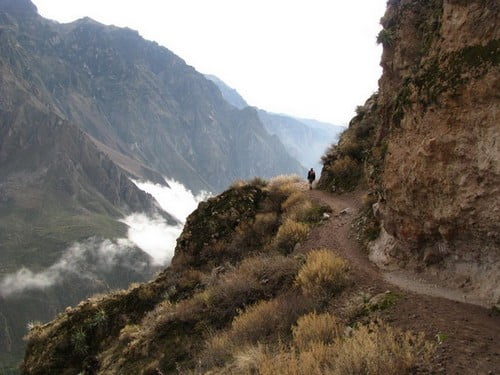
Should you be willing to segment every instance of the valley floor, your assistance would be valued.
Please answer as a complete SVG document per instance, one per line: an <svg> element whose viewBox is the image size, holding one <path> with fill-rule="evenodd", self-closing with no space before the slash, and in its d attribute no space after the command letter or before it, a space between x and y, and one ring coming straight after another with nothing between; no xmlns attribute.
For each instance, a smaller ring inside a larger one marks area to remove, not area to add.
<svg viewBox="0 0 500 375"><path fill-rule="evenodd" d="M356 239L351 236L351 224L361 204L360 193L333 195L317 190L307 191L311 198L332 208L332 217L322 225L313 229L307 240L300 245L300 253L317 248L328 248L349 261L351 275L358 293L368 293L372 295L388 291L396 294L400 297L394 305L387 309L379 312L381 319L396 327L417 332L423 332L430 341L438 342L437 349L432 361L432 373L461 374L493 374L500 369L500 315L485 307L458 301L462 296L456 291L438 287L419 280L413 275L403 271L388 273L380 270L368 260L367 256ZM338 306L346 302L338 300ZM351 294L342 298L352 298Z"/></svg>

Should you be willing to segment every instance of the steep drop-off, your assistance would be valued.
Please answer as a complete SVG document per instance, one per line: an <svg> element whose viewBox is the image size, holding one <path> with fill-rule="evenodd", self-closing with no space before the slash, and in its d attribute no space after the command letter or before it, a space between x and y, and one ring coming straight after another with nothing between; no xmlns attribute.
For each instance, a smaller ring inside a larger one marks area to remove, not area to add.
<svg viewBox="0 0 500 375"><path fill-rule="evenodd" d="M380 80L378 93L362 106L341 139L338 147L333 147L326 156L320 186L327 190L349 190L363 183L368 184L378 201L374 208L375 215L382 223L381 236L371 246L371 258L382 267L409 267L441 279L452 285L458 285L494 303L500 298L500 147L499 143L500 41L500 5L494 1L466 1L438 0L416 1L389 1L387 12L381 21L383 28L378 37L384 48L381 64L384 70Z"/></svg>

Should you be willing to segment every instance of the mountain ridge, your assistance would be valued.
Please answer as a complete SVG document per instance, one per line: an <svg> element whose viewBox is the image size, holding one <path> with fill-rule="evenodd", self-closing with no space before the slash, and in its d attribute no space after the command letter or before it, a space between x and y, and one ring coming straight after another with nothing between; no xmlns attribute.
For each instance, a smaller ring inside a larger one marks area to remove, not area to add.
<svg viewBox="0 0 500 375"><path fill-rule="evenodd" d="M314 120L297 118L284 114L273 113L262 109L257 109L258 115L266 130L271 134L277 136L286 148L289 153L300 162L303 167L307 169L312 167L319 171L321 168L320 160L326 150L336 139L344 127ZM232 105L237 108L244 108L249 106L244 98L234 89L229 86L219 78L213 75L205 75L219 87L224 98Z"/></svg>

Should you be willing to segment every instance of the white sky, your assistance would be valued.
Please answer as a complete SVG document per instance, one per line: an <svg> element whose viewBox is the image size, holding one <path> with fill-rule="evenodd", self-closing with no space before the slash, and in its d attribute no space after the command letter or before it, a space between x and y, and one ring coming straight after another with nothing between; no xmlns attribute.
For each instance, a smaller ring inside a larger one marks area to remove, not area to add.
<svg viewBox="0 0 500 375"><path fill-rule="evenodd" d="M86 16L106 24L129 27L138 31L144 37L167 47L201 72L215 75L237 90L249 104L270 111L346 125L353 115L356 106L362 104L377 88L377 81L381 73L379 65L381 49L374 41L380 28L379 21L385 10L386 0L139 0L33 0L42 15L61 22L68 22Z"/></svg>

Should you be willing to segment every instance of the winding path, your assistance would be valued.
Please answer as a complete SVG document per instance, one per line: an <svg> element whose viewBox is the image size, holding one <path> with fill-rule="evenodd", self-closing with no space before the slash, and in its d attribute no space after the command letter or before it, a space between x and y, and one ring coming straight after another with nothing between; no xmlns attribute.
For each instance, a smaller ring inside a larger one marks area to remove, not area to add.
<svg viewBox="0 0 500 375"><path fill-rule="evenodd" d="M366 254L361 250L357 241L349 236L351 219L360 206L360 193L355 193L340 195L334 195L318 190L313 190L308 193L313 199L331 207L335 216L323 229L324 236L319 236L328 242L335 241L337 245L337 251L344 257L361 270L373 277L381 278L387 282L404 290L411 291L416 293L448 299L459 302L465 302L485 307L489 307L486 302L469 294L465 294L462 290L443 287L423 278L417 274L409 271L402 270L388 271L380 270L368 260ZM344 214L337 214L344 210L348 211ZM331 247L328 243L324 247Z"/></svg>
<svg viewBox="0 0 500 375"><path fill-rule="evenodd" d="M331 207L333 211L331 217L323 224L313 229L307 240L300 245L299 251L303 252L316 248L328 248L349 261L351 272L359 291L369 291L373 294L389 290L394 291L403 297L381 317L397 327L424 332L429 338L445 336L446 340L438 345L433 363L435 367L432 373L456 374L500 374L500 314L484 307L481 301L470 297L465 299L461 291L444 288L421 279L413 273L401 270L389 272L381 270L368 260L366 253L362 250L356 239L351 237L351 223L361 205L361 192L336 195L317 190L309 190L303 185L308 195L314 200Z"/></svg>

